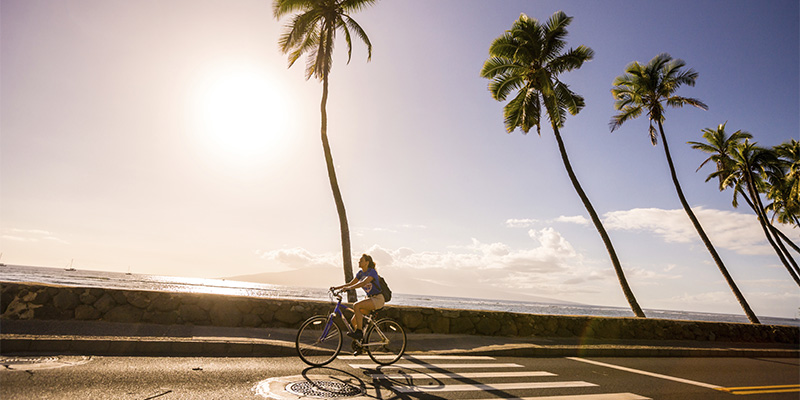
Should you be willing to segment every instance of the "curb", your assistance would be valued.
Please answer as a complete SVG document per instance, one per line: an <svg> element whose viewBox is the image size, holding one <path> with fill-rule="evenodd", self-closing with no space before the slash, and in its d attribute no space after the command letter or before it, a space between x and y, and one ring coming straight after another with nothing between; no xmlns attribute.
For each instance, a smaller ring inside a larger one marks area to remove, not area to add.
<svg viewBox="0 0 800 400"><path fill-rule="evenodd" d="M283 357L296 355L294 345L286 342L265 340L256 342L252 340L207 339L199 340L170 338L166 341L148 337L112 338L98 337L94 338L80 337L26 337L22 335L4 335L0 340L0 354L6 355L23 354L39 354L44 353L70 355L127 356L195 356L256 357Z"/></svg>
<svg viewBox="0 0 800 400"><path fill-rule="evenodd" d="M293 343L279 340L255 339L238 340L227 338L208 338L196 339L136 337L40 336L5 334L0 337L0 355L41 354L119 356L189 356L222 357L288 357L297 355ZM608 346L527 346L465 349L426 351L409 351L408 354L454 355L478 355L500 357L520 357L543 358L566 357L733 357L800 358L800 349L697 348L684 347ZM416 348L424 348L424 343L420 343Z"/></svg>

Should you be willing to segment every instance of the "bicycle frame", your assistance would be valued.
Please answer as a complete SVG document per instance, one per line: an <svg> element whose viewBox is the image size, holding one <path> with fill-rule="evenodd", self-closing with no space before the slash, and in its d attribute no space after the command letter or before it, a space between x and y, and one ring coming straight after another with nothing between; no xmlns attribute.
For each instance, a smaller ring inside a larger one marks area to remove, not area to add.
<svg viewBox="0 0 800 400"><path fill-rule="evenodd" d="M333 311L329 315L328 320L324 329L321 339L326 337L329 333L330 327L337 315L343 322L349 332L354 332L354 330L350 324L345 318L343 310L348 310L352 312L355 312L353 308L342 304L342 296L336 293L337 303ZM368 326L375 326L372 318L368 315L364 315L364 323L362 328ZM385 341L385 335L381 334Z"/></svg>

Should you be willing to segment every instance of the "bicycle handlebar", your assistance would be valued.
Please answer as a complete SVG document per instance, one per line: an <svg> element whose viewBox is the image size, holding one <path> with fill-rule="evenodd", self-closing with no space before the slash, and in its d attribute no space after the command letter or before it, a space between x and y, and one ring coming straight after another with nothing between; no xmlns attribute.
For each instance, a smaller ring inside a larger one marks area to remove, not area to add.
<svg viewBox="0 0 800 400"><path fill-rule="evenodd" d="M342 295L345 291L344 289L338 290L337 291L334 287L330 287L332 288L329 288L329 292L335 297L339 299L341 299Z"/></svg>

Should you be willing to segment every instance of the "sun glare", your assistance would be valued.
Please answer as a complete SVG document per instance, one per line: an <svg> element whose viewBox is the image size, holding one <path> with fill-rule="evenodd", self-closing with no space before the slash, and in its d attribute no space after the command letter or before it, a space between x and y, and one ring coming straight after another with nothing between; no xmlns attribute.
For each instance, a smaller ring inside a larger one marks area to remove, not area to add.
<svg viewBox="0 0 800 400"><path fill-rule="evenodd" d="M284 100L279 85L269 79L265 72L242 69L215 73L205 79L197 98L196 118L206 143L213 151L228 158L238 160L257 157L274 157L278 155L288 136L288 118Z"/></svg>

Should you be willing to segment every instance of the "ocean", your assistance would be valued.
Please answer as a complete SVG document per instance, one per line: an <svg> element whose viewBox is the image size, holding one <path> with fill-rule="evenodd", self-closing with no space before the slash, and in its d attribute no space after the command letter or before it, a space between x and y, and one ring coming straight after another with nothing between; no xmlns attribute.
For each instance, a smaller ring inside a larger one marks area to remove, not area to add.
<svg viewBox="0 0 800 400"><path fill-rule="evenodd" d="M196 293L208 293L267 298L284 298L312 300L328 300L327 290L320 288L309 288L264 284L228 280L179 277L42 267L7 265L0 265L0 282L29 282L69 286ZM415 295L394 292L391 305L509 312L550 315L602 316L617 317L634 317L629 308L597 306L578 304L553 304L533 302ZM648 318L718 322L733 322L748 323L746 317L741 315L645 309ZM765 324L800 326L800 319L759 316L760 321Z"/></svg>

